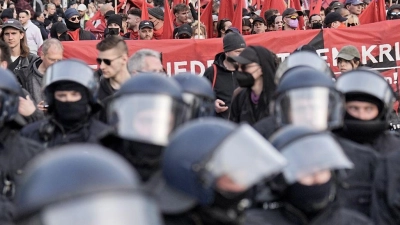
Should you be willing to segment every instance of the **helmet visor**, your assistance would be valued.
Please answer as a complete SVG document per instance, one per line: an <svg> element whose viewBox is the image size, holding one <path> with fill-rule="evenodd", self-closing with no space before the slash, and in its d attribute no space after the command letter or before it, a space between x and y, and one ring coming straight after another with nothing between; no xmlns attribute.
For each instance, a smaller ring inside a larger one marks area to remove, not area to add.
<svg viewBox="0 0 400 225"><path fill-rule="evenodd" d="M335 91L325 87L314 87L310 88L300 88L291 90L279 96L275 102L275 114L279 126L290 124L304 126L320 131L339 127L342 125L343 115L343 105L344 101L342 95Z"/></svg>
<svg viewBox="0 0 400 225"><path fill-rule="evenodd" d="M216 178L226 175L236 183L247 189L263 179L279 173L286 164L285 158L268 142L264 138L248 125L244 124L231 134L218 146L205 166L206 172Z"/></svg>
<svg viewBox="0 0 400 225"><path fill-rule="evenodd" d="M281 151L288 161L288 166L283 169L284 176L288 184L292 184L305 176L308 176L320 171L324 170L347 169L351 169L353 166L352 162L347 158L339 144L335 141L331 135L324 133L307 136L296 141L284 147Z"/></svg>
<svg viewBox="0 0 400 225"><path fill-rule="evenodd" d="M185 120L186 114L186 109L185 105L166 95L150 94L135 94L137 95L124 96L114 99L109 108L108 117L110 124L115 127L119 136L126 139L164 146L168 143L170 133Z"/></svg>
<svg viewBox="0 0 400 225"><path fill-rule="evenodd" d="M189 119L191 119L201 117L213 116L214 114L214 103L213 101L206 98L200 97L195 95L191 93L183 93L183 98L186 104L189 106L190 110L188 110L188 115Z"/></svg>
<svg viewBox="0 0 400 225"><path fill-rule="evenodd" d="M42 215L42 220L44 225L114 225L131 225L134 220L134 224L145 224L158 225L162 224L159 212L155 203L144 196L137 194L133 194L129 195L125 194L117 194L108 194L94 195L65 202L46 208Z"/></svg>

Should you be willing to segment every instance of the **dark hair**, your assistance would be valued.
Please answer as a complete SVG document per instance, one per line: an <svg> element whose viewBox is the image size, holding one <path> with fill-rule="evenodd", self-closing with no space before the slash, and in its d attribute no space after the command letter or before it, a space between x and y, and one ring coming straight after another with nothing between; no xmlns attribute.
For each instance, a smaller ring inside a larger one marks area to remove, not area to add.
<svg viewBox="0 0 400 225"><path fill-rule="evenodd" d="M121 16L123 21L126 21L127 19L127 14L123 13L119 13L117 14Z"/></svg>
<svg viewBox="0 0 400 225"><path fill-rule="evenodd" d="M275 15L271 15L273 16L270 16L268 20L266 21L267 25L268 28L276 26L275 25L275 19L279 16Z"/></svg>
<svg viewBox="0 0 400 225"><path fill-rule="evenodd" d="M266 22L270 16L271 18L271 16L276 14L280 12L276 9L270 9L264 12L264 18Z"/></svg>
<svg viewBox="0 0 400 225"><path fill-rule="evenodd" d="M22 10L17 14L24 13L28 16L30 15L28 11L26 10Z"/></svg>
<svg viewBox="0 0 400 225"><path fill-rule="evenodd" d="M243 18L242 21L242 26L247 26L252 27L252 23L251 23L250 19L247 18Z"/></svg>
<svg viewBox="0 0 400 225"><path fill-rule="evenodd" d="M222 19L218 21L217 26L218 37L222 37L222 35L221 30L225 28L225 23L231 20L224 18L226 19Z"/></svg>
<svg viewBox="0 0 400 225"><path fill-rule="evenodd" d="M4 41L0 40L0 62L6 61L9 66L12 63L11 58L11 52L9 46Z"/></svg>
<svg viewBox="0 0 400 225"><path fill-rule="evenodd" d="M41 12L35 12L32 19L35 20L37 20L38 17L40 17L40 15L44 14Z"/></svg>
<svg viewBox="0 0 400 225"><path fill-rule="evenodd" d="M134 15L140 17L141 17L142 13L142 11L141 10L137 8L132 8L134 9L130 9L128 12L128 16L130 13L130 15Z"/></svg>
<svg viewBox="0 0 400 225"><path fill-rule="evenodd" d="M116 35L112 35L107 37L96 45L96 49L99 51L106 51L111 49L118 48L119 52L122 52L128 54L128 48L126 43L123 39L122 37Z"/></svg>
<svg viewBox="0 0 400 225"><path fill-rule="evenodd" d="M24 36L20 41L20 53L21 51L20 56L23 57L28 57L29 53L30 55L30 50L27 44L27 38L25 32L18 30L19 31L19 32L24 34ZM1 40L4 41L4 33L5 29L9 28L8 27L4 29L3 29L1 33ZM12 29L16 30L18 29L13 28Z"/></svg>
<svg viewBox="0 0 400 225"><path fill-rule="evenodd" d="M173 14L174 14L178 13L182 11L186 11L189 10L189 6L188 6L185 4L177 4L173 9Z"/></svg>

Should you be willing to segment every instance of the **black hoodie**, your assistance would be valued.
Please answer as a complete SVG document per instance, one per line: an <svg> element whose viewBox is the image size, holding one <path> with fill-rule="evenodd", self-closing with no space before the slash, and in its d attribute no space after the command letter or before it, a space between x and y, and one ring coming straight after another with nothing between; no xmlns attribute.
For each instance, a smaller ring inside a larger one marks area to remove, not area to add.
<svg viewBox="0 0 400 225"><path fill-rule="evenodd" d="M204 76L212 83L214 78L214 65L217 69L216 75L217 75L213 89L216 95L216 99L219 99L225 102L225 104L229 107L227 111L220 113L216 113L217 116L227 119L229 117L229 113L231 105L232 96L234 91L238 86L238 84L234 75L233 71L227 70L223 63L226 57L224 52L223 52L216 55L213 65L205 70Z"/></svg>

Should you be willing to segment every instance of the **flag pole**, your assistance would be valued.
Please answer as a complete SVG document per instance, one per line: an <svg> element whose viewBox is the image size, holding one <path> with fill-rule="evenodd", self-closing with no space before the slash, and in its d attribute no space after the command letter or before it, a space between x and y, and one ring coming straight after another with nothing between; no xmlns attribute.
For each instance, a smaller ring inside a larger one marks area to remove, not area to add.
<svg viewBox="0 0 400 225"><path fill-rule="evenodd" d="M200 11L201 7L200 2L200 0L198 0L198 34L199 36L201 31L200 28L200 22L201 24L200 16L201 18ZM209 3L213 1L211 1L207 4L211 4Z"/></svg>
<svg viewBox="0 0 400 225"><path fill-rule="evenodd" d="M288 7L286 8L290 8L291 4L291 0L288 0L288 4L287 5Z"/></svg>
<svg viewBox="0 0 400 225"><path fill-rule="evenodd" d="M115 14L118 14L117 10L118 11L117 7L118 8L117 6L118 4L117 5L117 0L115 0Z"/></svg>

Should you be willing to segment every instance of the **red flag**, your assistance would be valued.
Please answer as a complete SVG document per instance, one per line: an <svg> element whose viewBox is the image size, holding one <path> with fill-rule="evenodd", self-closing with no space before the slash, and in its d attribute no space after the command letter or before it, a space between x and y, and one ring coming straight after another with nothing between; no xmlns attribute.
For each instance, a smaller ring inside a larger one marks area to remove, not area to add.
<svg viewBox="0 0 400 225"><path fill-rule="evenodd" d="M322 6L322 0L311 0L310 7L310 14L309 14L310 16L315 14L320 15L320 11Z"/></svg>
<svg viewBox="0 0 400 225"><path fill-rule="evenodd" d="M241 34L242 31L242 17L243 9L242 11L243 5L243 1L245 0L238 0L232 22L232 26L237 28Z"/></svg>
<svg viewBox="0 0 400 225"><path fill-rule="evenodd" d="M378 17L378 21L385 21L386 19L386 10L385 1L383 0L378 0L377 4L377 8L378 14L377 12Z"/></svg>
<svg viewBox="0 0 400 225"><path fill-rule="evenodd" d="M269 0L271 1L269 9L277 9L280 13L281 15L283 12L287 7L286 2L285 4L284 0ZM267 8L266 10L268 10Z"/></svg>
<svg viewBox="0 0 400 225"><path fill-rule="evenodd" d="M360 23L361 24L366 24L371 23L378 22L378 17L377 4L375 0L373 0L366 8L359 17Z"/></svg>
<svg viewBox="0 0 400 225"><path fill-rule="evenodd" d="M164 19L163 30L162 39L173 39L173 29L174 31L172 16L171 11L168 0L164 0Z"/></svg>
<svg viewBox="0 0 400 225"><path fill-rule="evenodd" d="M265 19L264 17L265 11L269 10L271 7L272 1L274 0L264 0L264 2L262 6L261 7L260 17L264 18Z"/></svg>
<svg viewBox="0 0 400 225"><path fill-rule="evenodd" d="M147 4L144 3L146 3L145 1L147 0L143 0L143 3L141 7L141 20L149 20L149 15L147 7Z"/></svg>
<svg viewBox="0 0 400 225"><path fill-rule="evenodd" d="M200 22L201 22L206 26L207 38L212 38L213 36L213 21L212 14L213 6L212 2L209 2L206 7L202 13L200 18Z"/></svg>
<svg viewBox="0 0 400 225"><path fill-rule="evenodd" d="M173 0L173 6L175 6L179 4L183 3L183 0Z"/></svg>
<svg viewBox="0 0 400 225"><path fill-rule="evenodd" d="M234 10L232 0L221 0L220 3L220 8L218 16L218 20L226 19L233 20Z"/></svg>
<svg viewBox="0 0 400 225"><path fill-rule="evenodd" d="M128 0L136 6L136 7L141 9L144 2L146 6L148 8L152 8L155 6L151 6L153 5L147 3L146 1L140 0Z"/></svg>
<svg viewBox="0 0 400 225"><path fill-rule="evenodd" d="M257 0L255 1L254 1L252 6L256 8L257 10L261 9L261 0Z"/></svg>

